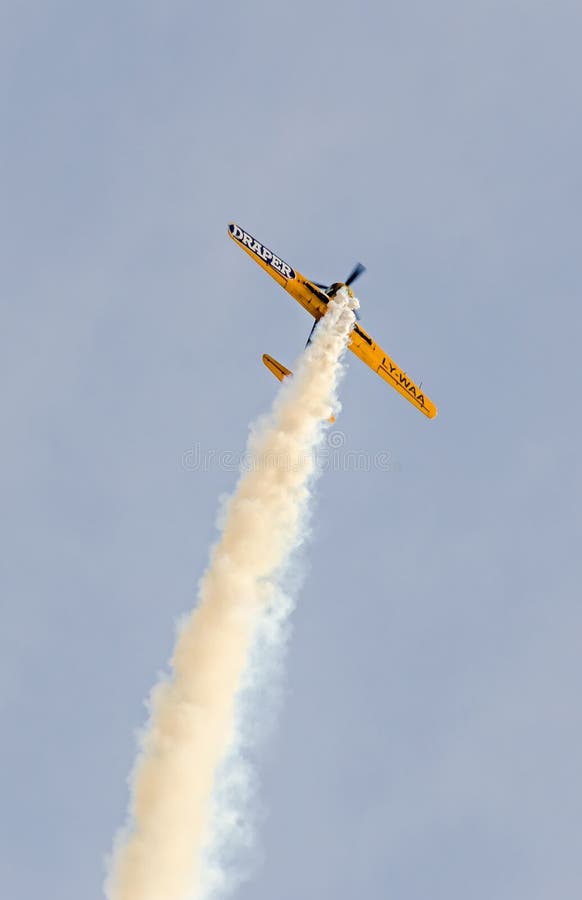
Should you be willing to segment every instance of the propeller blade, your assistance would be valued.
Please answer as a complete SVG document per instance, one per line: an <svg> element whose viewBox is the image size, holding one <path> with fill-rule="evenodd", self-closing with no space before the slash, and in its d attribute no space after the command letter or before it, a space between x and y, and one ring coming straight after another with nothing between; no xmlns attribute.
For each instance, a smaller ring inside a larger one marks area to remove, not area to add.
<svg viewBox="0 0 582 900"><path fill-rule="evenodd" d="M366 271L366 267L362 264L358 262L346 280L345 284L348 286L350 285Z"/></svg>
<svg viewBox="0 0 582 900"><path fill-rule="evenodd" d="M313 281L311 282L317 287L325 291L327 290L329 286Z"/></svg>

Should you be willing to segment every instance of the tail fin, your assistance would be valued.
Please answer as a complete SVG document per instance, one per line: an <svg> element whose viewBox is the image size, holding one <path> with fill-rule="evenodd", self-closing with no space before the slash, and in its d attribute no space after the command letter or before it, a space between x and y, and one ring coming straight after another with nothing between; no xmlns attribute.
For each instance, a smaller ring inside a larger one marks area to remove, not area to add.
<svg viewBox="0 0 582 900"><path fill-rule="evenodd" d="M292 372L268 354L263 354L262 359L265 365L275 376L281 382L288 376L293 374ZM333 415L329 417L329 423L335 423L335 418Z"/></svg>
<svg viewBox="0 0 582 900"><path fill-rule="evenodd" d="M283 381L287 376L292 375L292 372L272 357L267 354L263 354L262 359L265 365L275 376L279 381Z"/></svg>

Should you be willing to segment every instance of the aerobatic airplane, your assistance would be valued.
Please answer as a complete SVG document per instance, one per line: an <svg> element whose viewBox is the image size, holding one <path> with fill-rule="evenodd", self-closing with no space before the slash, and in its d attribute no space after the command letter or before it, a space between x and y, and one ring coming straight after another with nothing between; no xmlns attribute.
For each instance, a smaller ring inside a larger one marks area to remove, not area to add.
<svg viewBox="0 0 582 900"><path fill-rule="evenodd" d="M325 315L328 303L341 288L346 288L350 296L354 296L350 286L366 269L359 262L344 283L337 282L329 286L321 285L306 278L235 223L230 223L228 227L230 237L256 262L303 306L316 319L307 341L310 341L317 322ZM357 321L349 337L349 349L392 387L429 418L437 416L437 407L423 392L420 386L416 385L372 339ZM281 381L293 373L266 353L262 359L268 369Z"/></svg>

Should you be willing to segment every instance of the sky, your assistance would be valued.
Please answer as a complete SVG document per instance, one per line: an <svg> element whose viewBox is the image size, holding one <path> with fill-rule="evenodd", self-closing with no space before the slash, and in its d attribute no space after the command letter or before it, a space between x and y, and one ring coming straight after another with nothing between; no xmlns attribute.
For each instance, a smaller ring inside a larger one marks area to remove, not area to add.
<svg viewBox="0 0 582 900"><path fill-rule="evenodd" d="M219 497L233 488L250 422L268 408L278 386L259 360L265 351L292 368L312 324L305 312L227 238L226 223L235 220L299 271L321 282L341 281L358 259L369 269L357 284L363 325L440 407L430 423L353 357L341 390L342 409L318 487L277 725L257 752L260 825L250 878L236 893L241 900L374 897L575 900L582 881L580 510L582 491L578 405L582 210L582 8L573 0L363 2L228 3L5 0L0 9L1 318L0 333L2 563L0 677L0 886L9 900L101 898L105 856L125 815L136 731L145 721L144 700L171 652L176 622L192 607L215 532Z"/></svg>

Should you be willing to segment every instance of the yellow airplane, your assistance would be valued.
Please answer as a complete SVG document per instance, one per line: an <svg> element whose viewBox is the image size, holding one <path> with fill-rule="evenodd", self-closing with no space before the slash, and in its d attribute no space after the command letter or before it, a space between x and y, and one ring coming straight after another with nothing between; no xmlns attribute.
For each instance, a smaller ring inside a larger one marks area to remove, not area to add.
<svg viewBox="0 0 582 900"><path fill-rule="evenodd" d="M235 223L229 223L228 230L231 238L316 319L308 339L308 344L317 323L326 313L328 304L340 288L346 288L350 296L354 296L350 286L366 269L359 262L344 283L338 281L330 286L321 285L306 278ZM437 416L437 407L422 391L371 338L357 321L349 337L349 349L392 387L429 418ZM268 369L281 381L293 373L266 353L262 359Z"/></svg>

